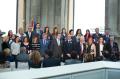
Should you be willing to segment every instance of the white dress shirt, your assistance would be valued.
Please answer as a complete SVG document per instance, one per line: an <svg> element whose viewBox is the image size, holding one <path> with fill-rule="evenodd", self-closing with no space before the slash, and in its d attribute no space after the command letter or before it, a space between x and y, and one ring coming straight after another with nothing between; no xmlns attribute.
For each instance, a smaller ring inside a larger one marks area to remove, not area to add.
<svg viewBox="0 0 120 79"><path fill-rule="evenodd" d="M104 56L102 55L103 47L105 45L100 44L100 56Z"/></svg>
<svg viewBox="0 0 120 79"><path fill-rule="evenodd" d="M57 39L57 43L59 47L60 45L60 39Z"/></svg>

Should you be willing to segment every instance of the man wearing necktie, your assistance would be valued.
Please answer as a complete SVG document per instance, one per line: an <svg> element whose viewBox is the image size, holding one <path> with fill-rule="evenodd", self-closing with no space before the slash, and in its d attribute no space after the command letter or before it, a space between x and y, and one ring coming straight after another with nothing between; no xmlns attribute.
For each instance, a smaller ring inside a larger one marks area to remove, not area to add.
<svg viewBox="0 0 120 79"><path fill-rule="evenodd" d="M109 31L107 30L105 31L104 40L106 44L109 44L110 40L110 38Z"/></svg>
<svg viewBox="0 0 120 79"><path fill-rule="evenodd" d="M40 52L43 57L44 55L46 50L50 49L49 48L50 41L47 39L47 34L43 33L42 39L40 39Z"/></svg>
<svg viewBox="0 0 120 79"><path fill-rule="evenodd" d="M86 46L84 42L84 37L82 36L81 35L80 40L76 45L78 45L76 47L77 55L78 53L78 57L82 62L83 60L83 55L85 52L85 46Z"/></svg>
<svg viewBox="0 0 120 79"><path fill-rule="evenodd" d="M51 47L51 49L53 52L53 57L56 58L60 59L62 54L62 47L61 34L60 33L56 36L57 37L53 39L50 47Z"/></svg>
<svg viewBox="0 0 120 79"><path fill-rule="evenodd" d="M29 25L28 30L29 31L25 32L26 36L30 39L29 40L30 45L32 43L32 39L33 33L31 25L30 27Z"/></svg>
<svg viewBox="0 0 120 79"><path fill-rule="evenodd" d="M95 32L92 36L94 41L94 43L98 43L99 36L100 37L103 35L99 33L99 28L97 28L96 27Z"/></svg>
<svg viewBox="0 0 120 79"><path fill-rule="evenodd" d="M69 36L68 34L67 39L67 40L64 45L64 52L63 57L66 61L66 59L70 59L71 57L71 53L74 49L74 47L75 47L70 34Z"/></svg>

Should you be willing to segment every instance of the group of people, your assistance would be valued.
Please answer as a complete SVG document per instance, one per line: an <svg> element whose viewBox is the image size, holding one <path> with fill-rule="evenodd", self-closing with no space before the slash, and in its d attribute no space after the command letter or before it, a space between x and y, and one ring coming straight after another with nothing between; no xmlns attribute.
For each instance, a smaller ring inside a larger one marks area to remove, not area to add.
<svg viewBox="0 0 120 79"><path fill-rule="evenodd" d="M59 32L58 27L55 27L54 26L52 34L51 32L50 34L49 27L44 27L44 30L40 29L40 24L38 23L37 22L36 29L33 30L33 27L29 26L28 25L28 29L25 33L23 30L23 28L19 28L19 30L17 34L13 34L12 30L9 31L7 36L3 37L2 36L2 32L0 32L0 63L5 63L9 61L10 62L15 62L15 66L17 69L18 62L28 62L29 66L30 69L30 67L37 68L44 67L59 66L61 62L64 62L66 64L72 64L81 62L85 62L98 61L105 60L118 61L120 57L118 44L115 42L113 36L110 36L108 30L106 30L104 34L100 34L99 32L99 28L96 28L94 34L91 34L89 29L86 30L86 34L84 36L82 33L81 29L77 29L75 36L74 34L74 30L72 29L67 33L66 29L64 28L63 27L61 32Z"/></svg>

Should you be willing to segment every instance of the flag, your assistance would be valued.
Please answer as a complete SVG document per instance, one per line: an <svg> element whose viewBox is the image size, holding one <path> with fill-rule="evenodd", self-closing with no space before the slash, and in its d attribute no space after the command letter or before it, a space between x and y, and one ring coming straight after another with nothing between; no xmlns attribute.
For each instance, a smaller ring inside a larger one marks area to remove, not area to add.
<svg viewBox="0 0 120 79"><path fill-rule="evenodd" d="M34 27L34 18L32 16L30 25L33 27Z"/></svg>
<svg viewBox="0 0 120 79"><path fill-rule="evenodd" d="M41 24L40 23L40 16L38 16L37 19L37 23Z"/></svg>
<svg viewBox="0 0 120 79"><path fill-rule="evenodd" d="M36 16L35 18L34 16L34 32L36 30L37 20Z"/></svg>

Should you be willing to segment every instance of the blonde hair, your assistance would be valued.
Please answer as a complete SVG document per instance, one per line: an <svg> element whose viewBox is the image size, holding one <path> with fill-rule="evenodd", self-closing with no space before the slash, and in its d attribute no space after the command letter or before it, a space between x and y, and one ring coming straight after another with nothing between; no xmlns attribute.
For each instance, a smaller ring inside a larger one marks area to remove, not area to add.
<svg viewBox="0 0 120 79"><path fill-rule="evenodd" d="M24 33L24 29L21 27L18 29L19 33Z"/></svg>
<svg viewBox="0 0 120 79"><path fill-rule="evenodd" d="M31 58L32 62L35 64L39 64L40 62L41 56L39 51L33 51L30 58Z"/></svg>

